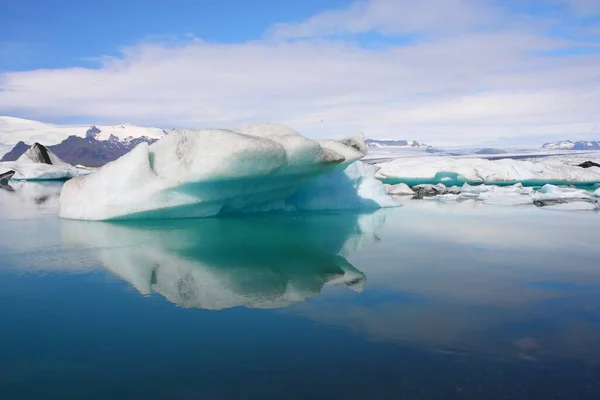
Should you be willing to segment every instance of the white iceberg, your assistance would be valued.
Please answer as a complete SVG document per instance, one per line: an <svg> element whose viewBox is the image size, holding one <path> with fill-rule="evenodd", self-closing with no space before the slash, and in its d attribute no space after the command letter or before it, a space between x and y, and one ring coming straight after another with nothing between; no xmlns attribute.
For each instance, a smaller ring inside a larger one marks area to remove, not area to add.
<svg viewBox="0 0 600 400"><path fill-rule="evenodd" d="M366 154L363 136L337 141L313 141L282 125L270 124L256 124L241 127L235 131L218 129L188 130L176 130L152 145L143 143L121 158L102 167L89 175L72 179L65 184L60 198L62 218L91 220L205 217L228 213L240 213L277 210L311 210L390 207L396 205L386 193L383 184L374 178L376 168L356 161Z"/></svg>
<svg viewBox="0 0 600 400"><path fill-rule="evenodd" d="M596 197L600 197L600 188L596 189L598 190L595 190L594 194Z"/></svg>
<svg viewBox="0 0 600 400"><path fill-rule="evenodd" d="M11 171L15 172L10 179L15 180L64 180L68 179L89 173L89 170L84 168L78 168L67 163L62 160L48 149L36 142L22 155L16 161L6 162L0 162L0 175Z"/></svg>
<svg viewBox="0 0 600 400"><path fill-rule="evenodd" d="M64 244L82 245L90 250L107 269L130 283L142 294L158 293L179 306L216 310L240 306L255 308L275 308L287 306L317 295L325 285L343 285L354 291L362 291L366 276L350 264L345 257L357 249L374 241L376 237L375 231L385 222L385 218L376 213L363 215L343 214L322 214L298 216L283 215L266 218L249 216L244 218L211 218L200 220L96 222L61 220L61 231Z"/></svg>
<svg viewBox="0 0 600 400"><path fill-rule="evenodd" d="M422 183L453 185L487 183L513 183L520 182L530 185L542 185L546 183L561 184L565 183L592 184L600 182L600 168L583 168L556 161L541 161L535 162L509 159L491 160L476 158L431 157L417 157L413 158L401 158L378 164L380 168L375 177L387 183L396 183L403 182L412 186Z"/></svg>

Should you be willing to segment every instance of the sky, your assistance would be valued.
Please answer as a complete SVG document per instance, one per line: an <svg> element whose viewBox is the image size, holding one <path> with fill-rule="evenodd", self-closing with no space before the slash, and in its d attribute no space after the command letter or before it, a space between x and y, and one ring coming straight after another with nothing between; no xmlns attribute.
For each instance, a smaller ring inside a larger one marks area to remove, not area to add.
<svg viewBox="0 0 600 400"><path fill-rule="evenodd" d="M55 123L137 124L145 126L195 128L213 127L232 128L243 123L265 121L283 123L311 138L342 137L362 131L367 137L418 140L437 145L535 145L554 140L600 140L600 0L377 0L357 1L335 0L161 0L0 0L0 114Z"/></svg>

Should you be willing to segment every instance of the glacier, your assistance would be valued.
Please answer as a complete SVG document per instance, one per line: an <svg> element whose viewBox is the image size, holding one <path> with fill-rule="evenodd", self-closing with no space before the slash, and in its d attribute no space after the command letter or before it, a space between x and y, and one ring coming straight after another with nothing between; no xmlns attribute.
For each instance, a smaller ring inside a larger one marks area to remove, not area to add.
<svg viewBox="0 0 600 400"><path fill-rule="evenodd" d="M447 186L467 184L512 184L520 182L528 186L541 186L547 183L554 184L561 184L574 183L582 185L592 185L600 182L600 167L583 168L551 160L528 161L509 159L491 160L479 158L429 157L413 157L409 158L401 158L377 164L380 168L375 176L386 183L393 184L402 182L412 186L419 184L433 184L442 183Z"/></svg>
<svg viewBox="0 0 600 400"><path fill-rule="evenodd" d="M42 145L38 143L34 143L28 150L19 157L16 161L0 162L0 175L7 173L11 171L15 173L11 176L10 180L64 180L79 176L84 175L90 172L88 168L70 165L62 160L57 156Z"/></svg>
<svg viewBox="0 0 600 400"><path fill-rule="evenodd" d="M330 213L295 216L282 214L265 218L259 215L252 215L239 218L212 218L197 220L151 220L100 222L61 220L60 227L63 244L67 246L85 246L111 272L128 282L144 296L156 292L180 307L217 310L240 306L252 308L277 308L287 306L317 295L326 285L341 285L360 293L366 281L365 275L346 260L349 254L378 240L376 232L385 222L385 214L380 210L366 214L349 213L342 215Z"/></svg>
<svg viewBox="0 0 600 400"><path fill-rule="evenodd" d="M175 130L154 144L141 143L129 153L86 176L79 176L66 182L60 196L60 217L68 219L97 220L207 217L226 214L272 211L298 211L393 207L398 205L388 195L382 183L374 177L378 168L358 161L368 152L362 135L337 141L331 140L316 141L304 137L297 132L283 125L268 123L246 125L233 130L219 129Z"/></svg>

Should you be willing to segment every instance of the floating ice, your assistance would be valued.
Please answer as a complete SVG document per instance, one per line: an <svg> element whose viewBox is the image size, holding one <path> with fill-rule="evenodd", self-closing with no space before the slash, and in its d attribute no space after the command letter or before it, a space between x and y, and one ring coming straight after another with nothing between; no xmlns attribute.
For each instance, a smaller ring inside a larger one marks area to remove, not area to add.
<svg viewBox="0 0 600 400"><path fill-rule="evenodd" d="M415 193L407 184L403 183L398 183L400 184L392 185L387 185L386 189L389 195L408 195L413 196Z"/></svg>
<svg viewBox="0 0 600 400"><path fill-rule="evenodd" d="M9 179L16 180L63 180L86 174L90 170L75 167L65 162L42 145L35 143L16 161L12 162L0 162L0 175L14 170L14 175Z"/></svg>
<svg viewBox="0 0 600 400"><path fill-rule="evenodd" d="M535 162L509 159L493 160L474 158L428 157L418 157L414 158L402 158L379 164L381 168L375 176L387 183L396 183L403 182L412 186L423 183L434 184L443 183L447 186L478 183L496 183L509 184L519 182L532 186L540 186L546 183L562 184L571 182L581 184L591 184L600 182L600 168L583 168L562 163L558 161L543 161Z"/></svg>
<svg viewBox="0 0 600 400"><path fill-rule="evenodd" d="M284 126L273 124L257 124L244 126L235 131L218 129L208 130L176 130L150 146L143 143L121 158L104 166L87 176L73 179L66 183L61 194L61 207L60 216L64 218L93 220L204 217L228 213L240 213L277 210L312 210L391 207L397 205L388 196L382 183L373 178L377 168L356 161L366 154L363 136L339 141L313 141Z"/></svg>
<svg viewBox="0 0 600 400"><path fill-rule="evenodd" d="M597 200L592 197L591 192L574 188L566 187L560 187L548 184L544 186L537 191L530 187L524 187L521 183L510 186L482 185L473 186L465 184L461 187L443 188L443 184L438 184L434 186L439 194L433 194L428 197L424 197L424 199L447 202L470 200L476 200L485 204L514 206L517 205L536 205L540 207L553 207L559 205L555 209L588 210L596 209L599 206ZM573 206L566 206L565 203L578 203ZM588 205L583 205L580 203L587 203Z"/></svg>
<svg viewBox="0 0 600 400"><path fill-rule="evenodd" d="M255 308L274 308L287 306L318 294L325 285L343 285L355 291L361 291L366 280L365 275L346 260L347 255L374 239L376 230L384 223L386 217L375 214L321 214L300 216L278 215L267 218L252 216L241 218L212 218L192 221L186 220L156 221L98 222L61 220L62 241L89 247L107 269L129 282L142 294L159 293L172 302L180 306L215 310L239 306Z"/></svg>
<svg viewBox="0 0 600 400"><path fill-rule="evenodd" d="M595 190L594 194L596 197L600 197L600 188L596 189L598 190Z"/></svg>

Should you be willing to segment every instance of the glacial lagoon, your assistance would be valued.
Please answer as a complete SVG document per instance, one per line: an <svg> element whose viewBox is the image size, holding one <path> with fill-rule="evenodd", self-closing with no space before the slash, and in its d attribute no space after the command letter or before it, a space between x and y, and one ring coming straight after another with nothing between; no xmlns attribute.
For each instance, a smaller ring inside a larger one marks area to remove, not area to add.
<svg viewBox="0 0 600 400"><path fill-rule="evenodd" d="M405 201L402 207L366 213L341 212L261 214L239 217L155 221L91 222L62 220L57 217L60 184L18 182L0 190L0 399L74 398L221 399L259 398L264 399L460 399L598 399L600 390L600 213L551 211L531 206L501 207L468 202Z"/></svg>

